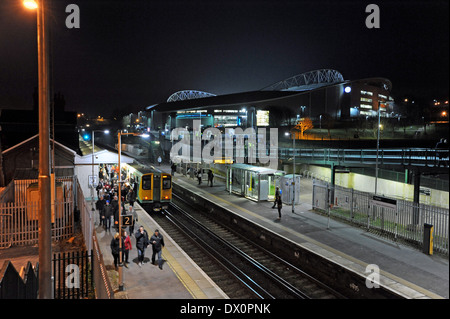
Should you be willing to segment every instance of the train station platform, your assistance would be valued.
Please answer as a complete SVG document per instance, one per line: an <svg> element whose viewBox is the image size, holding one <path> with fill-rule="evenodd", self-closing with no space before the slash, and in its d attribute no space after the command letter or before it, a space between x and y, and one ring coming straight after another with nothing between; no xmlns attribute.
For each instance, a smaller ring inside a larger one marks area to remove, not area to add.
<svg viewBox="0 0 450 319"><path fill-rule="evenodd" d="M303 246L354 271L366 276L365 270L368 265L376 264L379 268L381 284L385 285L408 298L430 298L434 299L449 298L449 259L439 255L427 255L415 248L398 243L369 232L361 228L330 219L328 228L328 217L319 214L312 211L312 180L306 178L301 180L301 188L300 203L295 206L294 213L291 205L283 205L282 212L282 218L278 219L278 209L272 209L273 202L256 202L243 197L232 194L226 191L224 181L214 177L214 186L210 188L205 180L199 186L197 180L176 173L173 179L174 183L194 191L198 194L221 206ZM170 167L162 165L160 169L170 173Z"/></svg>
<svg viewBox="0 0 450 319"><path fill-rule="evenodd" d="M164 237L165 246L162 252L163 263L162 270L156 265L151 264L152 249L150 245L145 251L144 263L140 268L137 259L137 252L134 233L131 237L132 249L129 253L129 261L128 268L123 266L123 273L124 291L120 292L115 289L115 298L124 299L228 299L228 297L165 232L142 208L139 204L135 202L134 207L138 216L138 221L133 232L136 232L141 224L151 237L155 229L159 229L159 231ZM103 226L98 226L98 212L96 212L97 223L96 232L103 258L109 277L117 283L113 287L118 285L118 273L114 268L113 258L110 246L111 240L116 232L113 227L110 232L104 230Z"/></svg>

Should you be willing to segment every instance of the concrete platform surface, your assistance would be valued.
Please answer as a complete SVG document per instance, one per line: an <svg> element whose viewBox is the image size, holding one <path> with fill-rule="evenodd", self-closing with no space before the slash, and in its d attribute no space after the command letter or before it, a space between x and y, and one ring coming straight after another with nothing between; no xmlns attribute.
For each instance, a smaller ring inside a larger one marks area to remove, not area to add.
<svg viewBox="0 0 450 319"><path fill-rule="evenodd" d="M162 257L164 261L162 270L156 265L151 264L152 249L150 245L145 251L145 257L143 267L139 267L137 260L137 250L135 244L135 238L134 233L131 237L132 249L129 254L129 261L128 268L123 267L123 273L124 291L120 292L121 298L134 299L228 299L228 297L192 260L172 239L142 208L138 203L134 203L134 207L138 215L138 221L134 231L136 231L141 224L151 237L155 229L159 229L160 233L164 236L165 247L163 248ZM118 278L118 273L114 268L113 257L111 253L110 244L111 240L115 234L115 230L105 231L102 226L97 226L96 230L105 265L109 272L113 272L111 277Z"/></svg>

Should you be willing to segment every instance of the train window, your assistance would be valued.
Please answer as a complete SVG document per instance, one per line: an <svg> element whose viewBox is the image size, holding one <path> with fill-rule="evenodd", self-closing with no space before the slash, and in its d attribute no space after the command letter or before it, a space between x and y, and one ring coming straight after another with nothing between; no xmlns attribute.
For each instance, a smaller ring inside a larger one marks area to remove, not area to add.
<svg viewBox="0 0 450 319"><path fill-rule="evenodd" d="M170 176L164 176L163 179L162 188L165 189L170 189L171 187L171 180Z"/></svg>
<svg viewBox="0 0 450 319"><path fill-rule="evenodd" d="M151 186L152 179L152 175L143 175L142 178L142 189L145 190L151 190L152 184Z"/></svg>

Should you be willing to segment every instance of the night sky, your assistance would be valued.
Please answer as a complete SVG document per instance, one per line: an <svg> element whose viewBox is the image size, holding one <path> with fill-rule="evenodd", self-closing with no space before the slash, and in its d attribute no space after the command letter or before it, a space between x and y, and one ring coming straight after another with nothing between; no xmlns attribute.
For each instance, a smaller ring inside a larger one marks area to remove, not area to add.
<svg viewBox="0 0 450 319"><path fill-rule="evenodd" d="M449 1L230 1L154 1L51 0L53 88L65 96L66 109L94 115L110 116L114 110L123 109L138 111L150 105L163 102L174 92L185 89L193 89L219 94L226 94L260 89L280 80L311 70L326 68L338 69L345 78L352 80L370 77L386 77L393 82L393 96L413 95L431 98L448 98L449 75ZM0 0L0 108L32 108L32 91L37 85L36 13L23 8L22 0ZM66 29L66 6L71 3L77 4L81 12L81 29ZM374 3L380 7L381 29L366 29L366 5Z"/></svg>

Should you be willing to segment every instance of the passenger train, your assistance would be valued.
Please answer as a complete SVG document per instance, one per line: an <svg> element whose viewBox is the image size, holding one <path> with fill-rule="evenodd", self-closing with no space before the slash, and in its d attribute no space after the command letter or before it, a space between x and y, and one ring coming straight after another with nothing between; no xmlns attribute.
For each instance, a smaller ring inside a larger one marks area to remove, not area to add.
<svg viewBox="0 0 450 319"><path fill-rule="evenodd" d="M172 201L172 179L171 174L160 172L153 167L148 167L134 163L132 164L126 164L122 165L122 170L126 171L126 178L132 185L134 181L134 189L136 193L136 200L145 207L149 207L155 211L168 208L169 203Z"/></svg>

